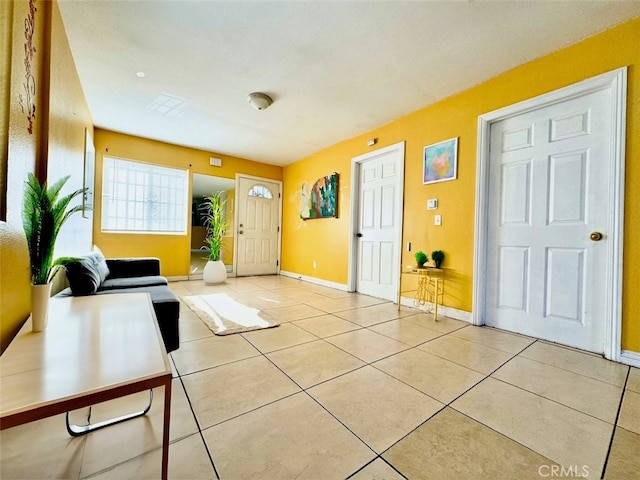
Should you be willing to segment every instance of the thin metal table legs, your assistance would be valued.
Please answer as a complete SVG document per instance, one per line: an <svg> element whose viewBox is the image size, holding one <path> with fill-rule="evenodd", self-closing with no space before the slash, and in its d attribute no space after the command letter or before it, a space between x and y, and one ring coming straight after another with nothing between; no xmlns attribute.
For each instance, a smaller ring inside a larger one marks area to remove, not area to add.
<svg viewBox="0 0 640 480"><path fill-rule="evenodd" d="M84 435L91 432L135 418L142 416L148 413L151 407L153 399L153 390L149 389L149 403L143 410L93 424L90 423L91 415L91 407L89 409L88 425L77 425L69 423L69 412L66 413L66 427L69 434L70 435L75 437Z"/></svg>

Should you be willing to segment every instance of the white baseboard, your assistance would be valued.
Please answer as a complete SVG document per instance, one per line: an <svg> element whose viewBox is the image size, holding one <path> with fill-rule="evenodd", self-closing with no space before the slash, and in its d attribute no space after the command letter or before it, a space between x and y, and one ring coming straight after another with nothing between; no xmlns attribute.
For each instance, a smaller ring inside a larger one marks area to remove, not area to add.
<svg viewBox="0 0 640 480"><path fill-rule="evenodd" d="M472 316L471 312L464 311L451 307L440 305L438 307L438 314L446 317L471 323L472 321ZM414 298L401 297L401 305L409 307L417 308L426 312L433 312L433 307L432 303L427 302L423 305L418 306L414 305Z"/></svg>
<svg viewBox="0 0 640 480"><path fill-rule="evenodd" d="M299 279L311 283L335 289L349 292L348 285L335 282L332 282L317 278L303 275L288 271L280 270L280 275L292 278Z"/></svg>
<svg viewBox="0 0 640 480"><path fill-rule="evenodd" d="M620 362L634 367L640 368L640 352L622 350L620 357Z"/></svg>
<svg viewBox="0 0 640 480"><path fill-rule="evenodd" d="M176 281L182 281L189 280L189 277L186 275L182 275L180 276L173 276L165 277L169 282Z"/></svg>

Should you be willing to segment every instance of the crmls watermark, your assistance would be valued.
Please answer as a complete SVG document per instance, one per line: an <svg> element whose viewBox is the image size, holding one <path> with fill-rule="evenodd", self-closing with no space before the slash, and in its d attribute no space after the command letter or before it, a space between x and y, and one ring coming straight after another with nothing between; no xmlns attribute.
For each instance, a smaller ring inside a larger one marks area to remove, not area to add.
<svg viewBox="0 0 640 480"><path fill-rule="evenodd" d="M538 469L538 473L540 477L549 478L589 478L589 465L584 465L580 466L576 465L563 466L559 465L541 465Z"/></svg>

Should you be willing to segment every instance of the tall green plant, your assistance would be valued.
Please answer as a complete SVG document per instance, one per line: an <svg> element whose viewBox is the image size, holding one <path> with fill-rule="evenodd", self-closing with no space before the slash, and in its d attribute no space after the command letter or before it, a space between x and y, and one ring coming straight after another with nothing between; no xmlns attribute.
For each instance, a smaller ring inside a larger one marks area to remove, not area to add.
<svg viewBox="0 0 640 480"><path fill-rule="evenodd" d="M82 204L69 208L70 201L83 194L86 189L80 189L58 199L61 190L69 178L68 176L62 178L49 187L46 182L42 186L34 175L29 173L25 186L23 206L23 226L26 236L30 256L31 280L33 284L45 284L49 282L66 259L53 260L54 249L57 237L62 226L72 214L81 210Z"/></svg>
<svg viewBox="0 0 640 480"><path fill-rule="evenodd" d="M208 260L213 261L221 260L222 241L228 227L225 215L225 210L226 200L222 198L222 192L218 192L206 197L200 208L203 213L203 223L207 230L207 234L204 241L210 250Z"/></svg>

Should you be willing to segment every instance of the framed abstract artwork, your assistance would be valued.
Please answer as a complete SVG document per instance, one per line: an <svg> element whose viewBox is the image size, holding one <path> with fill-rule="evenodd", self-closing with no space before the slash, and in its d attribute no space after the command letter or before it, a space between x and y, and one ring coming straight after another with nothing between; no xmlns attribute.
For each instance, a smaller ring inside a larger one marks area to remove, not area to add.
<svg viewBox="0 0 640 480"><path fill-rule="evenodd" d="M457 151L458 137L424 147L423 184L427 184L451 180L455 180L457 176Z"/></svg>
<svg viewBox="0 0 640 480"><path fill-rule="evenodd" d="M339 176L337 172L320 178L308 189L306 182L302 184L301 193L300 217L304 220L319 218L338 217L338 186Z"/></svg>

